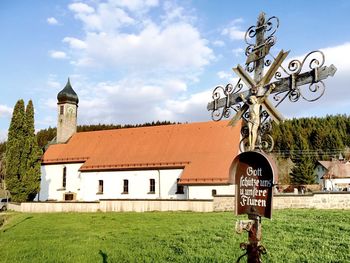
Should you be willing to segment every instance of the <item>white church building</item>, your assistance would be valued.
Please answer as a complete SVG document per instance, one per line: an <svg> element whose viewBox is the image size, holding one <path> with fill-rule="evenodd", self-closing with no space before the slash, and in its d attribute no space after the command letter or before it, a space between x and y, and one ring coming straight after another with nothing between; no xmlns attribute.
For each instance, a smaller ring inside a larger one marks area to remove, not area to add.
<svg viewBox="0 0 350 263"><path fill-rule="evenodd" d="M50 145L42 157L41 176L41 189L38 197L40 201L95 201L105 199L212 199L214 195L228 195L234 194L234 186L229 183L229 172L232 161L239 152L240 130L240 124L235 127L228 126L228 121L214 121L194 123L108 130L77 133L77 122L78 98L69 81L63 90L58 93L58 119L56 143Z"/></svg>

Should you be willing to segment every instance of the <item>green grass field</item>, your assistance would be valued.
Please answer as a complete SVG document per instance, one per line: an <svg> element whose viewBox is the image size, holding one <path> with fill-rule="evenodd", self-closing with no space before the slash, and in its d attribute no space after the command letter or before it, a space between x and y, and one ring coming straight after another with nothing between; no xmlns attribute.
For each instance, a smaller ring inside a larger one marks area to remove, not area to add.
<svg viewBox="0 0 350 263"><path fill-rule="evenodd" d="M12 213L0 215L5 220L3 225L0 229L0 237L1 251L0 262L136 262L236 262L237 258L243 253L239 248L239 244L247 240L247 234L237 235L234 230L234 225L238 218L230 213L153 212L155 213L84 213L28 214ZM263 237L262 244L268 249L268 254L263 256L263 262L350 262L350 211L294 210L274 211L273 220L263 219ZM241 262L247 262L245 257Z"/></svg>

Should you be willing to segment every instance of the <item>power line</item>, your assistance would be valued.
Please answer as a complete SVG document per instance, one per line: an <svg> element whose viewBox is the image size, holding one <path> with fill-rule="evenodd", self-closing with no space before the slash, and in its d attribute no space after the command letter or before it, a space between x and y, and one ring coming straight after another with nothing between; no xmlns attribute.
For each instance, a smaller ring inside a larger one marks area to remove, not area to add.
<svg viewBox="0 0 350 263"><path fill-rule="evenodd" d="M297 158L298 155L309 156L316 156L314 157L323 156L332 156L337 155L341 153L349 153L349 150L342 149L338 149L320 150L322 149L316 150L288 150L284 149L286 150L277 150L270 152L273 154L277 156L292 156Z"/></svg>

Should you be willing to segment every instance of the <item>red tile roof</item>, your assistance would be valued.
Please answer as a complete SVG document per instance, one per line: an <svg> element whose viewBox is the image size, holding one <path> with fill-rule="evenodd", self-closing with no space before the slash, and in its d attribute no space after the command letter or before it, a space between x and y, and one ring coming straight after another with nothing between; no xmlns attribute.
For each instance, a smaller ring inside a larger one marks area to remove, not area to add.
<svg viewBox="0 0 350 263"><path fill-rule="evenodd" d="M147 127L123 129L75 133L66 144L51 145L42 157L42 164L73 163L84 163L79 170L85 172L94 171L140 169L151 169L184 168L180 182L184 184L226 184L229 180L229 169L234 157L238 154L241 124L234 127L228 126L228 121L212 122L207 122Z"/></svg>
<svg viewBox="0 0 350 263"><path fill-rule="evenodd" d="M350 178L350 163L334 162L330 162L330 163L327 169L329 169L328 170L322 178L323 179L333 179L346 178Z"/></svg>

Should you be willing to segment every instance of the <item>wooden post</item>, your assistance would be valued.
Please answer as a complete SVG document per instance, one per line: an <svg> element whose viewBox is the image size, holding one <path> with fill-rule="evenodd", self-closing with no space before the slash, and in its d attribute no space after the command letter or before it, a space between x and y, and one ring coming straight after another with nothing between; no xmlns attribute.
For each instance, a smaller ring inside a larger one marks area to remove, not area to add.
<svg viewBox="0 0 350 263"><path fill-rule="evenodd" d="M261 263L261 257L260 259L261 254L260 247L260 243L262 234L261 229L261 217L258 215L249 214L251 215L248 215L249 220L253 220L254 222L249 232L248 237L249 245L248 243L247 249L248 263Z"/></svg>
<svg viewBox="0 0 350 263"><path fill-rule="evenodd" d="M248 217L249 220L255 220L249 232L248 239L249 243L247 249L248 263L261 263L260 254L259 250L262 232L261 231L261 216L253 214L249 214ZM259 47L264 44L265 40L264 36L265 30L264 26L265 24L265 15L262 11L258 18L257 24L256 43L256 47ZM254 78L255 83L259 83L263 77L264 71L264 61L265 55L263 57L255 61L255 65ZM252 91L255 95L258 91L258 87L254 87ZM255 142L253 146L255 148Z"/></svg>

